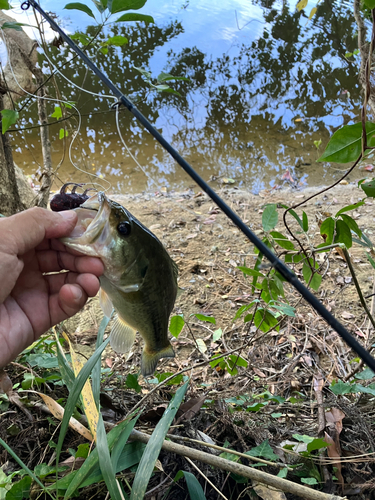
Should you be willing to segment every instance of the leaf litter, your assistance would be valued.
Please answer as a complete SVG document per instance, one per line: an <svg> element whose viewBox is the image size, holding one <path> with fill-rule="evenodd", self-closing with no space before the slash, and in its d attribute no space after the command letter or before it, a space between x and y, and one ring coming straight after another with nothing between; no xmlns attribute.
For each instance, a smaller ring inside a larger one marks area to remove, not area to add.
<svg viewBox="0 0 375 500"><path fill-rule="evenodd" d="M185 289L177 301L173 315L183 315L186 324L177 338L171 338L177 357L160 362L155 377L148 384L139 377L139 393L127 386L128 375L137 376L142 346L139 337L128 355L119 356L108 347L103 355L102 410L109 426L120 420L143 398L145 408L139 419L138 429L151 433L183 378L177 374L174 384L151 391L165 377L185 370L190 377L190 384L186 398L169 432L200 441L204 435L216 445L244 453L253 449L264 450L259 457L275 461L275 467L267 467L267 472L278 475L277 459L285 466L300 464L295 475L288 472L288 479L316 487L325 484L326 493L349 496L354 500L364 499L375 486L374 427L374 395L357 387L371 388L372 378L355 379L356 356L310 307L299 304L295 316L283 316L279 329L264 333L234 317L238 309L254 300L250 276L244 276L238 266L254 267L257 256L251 244L204 194L189 190L183 193L163 193L136 195L116 198L157 235L180 268L179 286ZM18 405L2 399L0 436L31 468L54 454L50 444L55 440L56 422L32 394L18 392L18 397L34 416L32 424ZM355 291L346 263L339 254L333 254L321 288L316 292L326 306L364 343L373 337ZM223 195L257 235L263 234L262 218L266 204L294 203L309 195L307 191L263 191L259 197L223 185ZM96 298L90 299L83 311L58 328L69 335L75 350L84 358L88 358L95 348L96 334L103 315ZM322 212L335 212L343 206L357 201L361 193L350 185L335 188L304 206L310 225L309 232L316 243L321 243L318 222ZM180 469L198 474L182 457L162 452L159 457L161 464L147 485L150 492L162 484L154 498L186 498L182 480L177 487L171 480ZM198 464L202 472L224 493L245 494L250 485L207 465ZM373 292L373 272L358 244L350 249L358 279L365 294ZM238 366L236 376L218 365L211 367L206 360L236 349L248 366ZM297 451L295 435L325 440L329 445L303 458ZM372 239L373 212L367 204L357 209L356 216L361 229ZM69 458L68 448L75 449L85 440L70 429L65 440L62 461ZM15 363L6 368L12 384L22 384L27 370ZM81 491L80 498L105 498L107 492L99 483ZM0 450L2 470L8 475L15 470L15 464L5 450ZM66 387L49 382L53 389L49 396L57 401L67 397ZM41 390L43 383L37 384L36 375L43 379L44 369L35 365L33 385ZM215 317L216 326L189 316L194 314ZM0 389L10 394L9 378L3 377L0 381ZM253 498L266 496L262 488L253 484ZM298 303L299 297L286 286L291 305ZM206 483L206 498L217 498L217 492ZM280 218L276 230L286 234ZM123 473L130 479L135 475L130 470ZM204 445L194 444L199 449L210 452ZM287 499L298 498L290 493L284 493ZM275 492L268 495L281 498L282 494ZM17 422L17 432L9 431ZM27 362L27 356L17 361ZM220 327L222 333L214 335Z"/></svg>

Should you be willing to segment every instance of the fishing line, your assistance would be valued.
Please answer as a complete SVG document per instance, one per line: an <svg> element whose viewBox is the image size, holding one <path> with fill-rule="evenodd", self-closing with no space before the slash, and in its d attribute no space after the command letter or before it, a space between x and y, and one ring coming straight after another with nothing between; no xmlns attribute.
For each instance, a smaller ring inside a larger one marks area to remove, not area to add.
<svg viewBox="0 0 375 500"><path fill-rule="evenodd" d="M5 30L1 29L3 39L7 54L7 62L8 64L15 82L21 91L30 96L37 99L41 99L52 102L56 102L60 104L67 104L76 111L78 118L78 126L72 135L72 139L69 144L68 153L69 160L74 168L89 176L99 179L107 183L109 185L106 189L99 183L95 182L91 182L92 185L97 185L105 192L113 186L107 179L99 177L98 175L84 170L76 165L72 158L72 151L73 145L80 131L82 122L81 114L78 108L68 101L50 97L36 95L29 92L21 86L14 72L11 60L9 47L7 38L5 34ZM44 50L38 42L38 45L47 59L49 60ZM64 76L55 66L51 63L58 73ZM53 173L54 176L59 168L58 166ZM113 100L116 99L112 96L104 96L109 97ZM32 102L27 109L34 103ZM95 94L95 96L99 96L99 94ZM88 91L88 93L92 93Z"/></svg>
<svg viewBox="0 0 375 500"><path fill-rule="evenodd" d="M22 10L27 10L31 5L47 20L52 28L60 34L62 38L78 55L83 61L113 93L118 99L119 104L123 104L127 108L188 174L225 214L246 236L258 249L260 253L270 261L272 265L305 299L347 343L375 373L375 360L370 354L323 305L317 297L302 284L295 275L250 229L242 220L200 176L190 165L169 143L123 93L103 73L44 10L40 6L35 0L27 0L21 4Z"/></svg>

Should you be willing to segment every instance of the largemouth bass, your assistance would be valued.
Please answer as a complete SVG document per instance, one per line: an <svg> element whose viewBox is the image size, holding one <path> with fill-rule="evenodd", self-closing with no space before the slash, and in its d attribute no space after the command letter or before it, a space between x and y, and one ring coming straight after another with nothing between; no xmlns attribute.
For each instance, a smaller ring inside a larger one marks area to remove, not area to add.
<svg viewBox="0 0 375 500"><path fill-rule="evenodd" d="M168 325L169 317L173 309L178 289L177 280L178 268L156 236L144 226L127 210L119 204L107 198L102 191L74 210L78 213L78 222L70 236L61 240L65 245L87 255L99 257L103 261L105 270L100 279L100 304L106 316L110 316L114 307L116 314L115 321L110 335L112 348L117 352L124 353L129 351L134 341L137 329L146 343L142 353L141 370L144 377L154 374L159 358L175 357L175 354L168 338Z"/></svg>

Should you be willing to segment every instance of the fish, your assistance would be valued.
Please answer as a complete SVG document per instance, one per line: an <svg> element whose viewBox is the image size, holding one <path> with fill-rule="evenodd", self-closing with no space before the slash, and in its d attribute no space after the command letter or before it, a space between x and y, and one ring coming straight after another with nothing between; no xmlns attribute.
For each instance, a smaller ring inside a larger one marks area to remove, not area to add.
<svg viewBox="0 0 375 500"><path fill-rule="evenodd" d="M124 353L129 351L135 339L136 330L140 333L145 343L141 359L141 372L144 378L153 374L160 358L174 358L175 354L168 337L168 323L178 292L178 268L158 238L123 206L107 197L104 192L98 192L74 210L78 216L77 223L70 236L60 239L66 246L86 255L99 257L104 265L104 272L100 279L99 301L105 316L110 317L114 308L116 315L110 335L110 343L115 352Z"/></svg>

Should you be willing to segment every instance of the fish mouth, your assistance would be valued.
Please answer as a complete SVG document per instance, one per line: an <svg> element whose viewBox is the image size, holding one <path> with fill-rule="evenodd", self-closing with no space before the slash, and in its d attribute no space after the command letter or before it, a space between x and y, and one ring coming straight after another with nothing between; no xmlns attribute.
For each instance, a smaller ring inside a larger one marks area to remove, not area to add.
<svg viewBox="0 0 375 500"><path fill-rule="evenodd" d="M78 208L74 210L77 214L78 220L76 225L68 237L60 239L64 244L69 247L91 256L103 257L102 251L108 243L110 238L109 216L111 211L110 202L106 197L104 192L99 192L90 198Z"/></svg>

